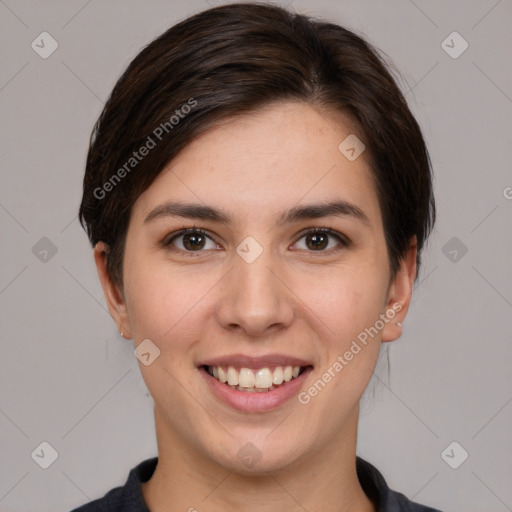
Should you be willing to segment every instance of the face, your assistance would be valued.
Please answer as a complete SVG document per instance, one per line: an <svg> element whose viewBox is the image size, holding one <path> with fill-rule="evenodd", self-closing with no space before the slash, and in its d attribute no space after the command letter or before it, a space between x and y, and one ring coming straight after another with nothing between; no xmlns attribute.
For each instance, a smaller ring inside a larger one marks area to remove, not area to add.
<svg viewBox="0 0 512 512"><path fill-rule="evenodd" d="M256 113L222 123L196 139L176 157L134 204L126 240L123 294L118 294L106 275L100 246L95 256L112 314L119 328L139 346L145 339L151 355L157 346L161 354L148 365L140 363L141 373L154 400L160 446L163 438L200 459L241 473L283 469L327 453L348 438L355 444L359 400L374 370L382 341L391 341L401 334L396 322L404 319L414 275L414 247L396 276L391 276L378 199L364 152L352 162L337 147L352 131L344 120L300 103L281 103Z"/></svg>

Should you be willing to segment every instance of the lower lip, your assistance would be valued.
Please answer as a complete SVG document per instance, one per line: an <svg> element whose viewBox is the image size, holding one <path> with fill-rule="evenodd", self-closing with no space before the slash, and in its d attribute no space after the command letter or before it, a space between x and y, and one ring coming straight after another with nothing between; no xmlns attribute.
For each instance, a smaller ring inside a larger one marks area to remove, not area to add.
<svg viewBox="0 0 512 512"><path fill-rule="evenodd" d="M262 392L247 392L239 391L216 379L209 374L203 366L199 369L213 393L222 401L235 409L246 412L265 412L277 409L294 396L297 395L303 385L306 378L312 368L308 367L296 378L282 384L270 391Z"/></svg>

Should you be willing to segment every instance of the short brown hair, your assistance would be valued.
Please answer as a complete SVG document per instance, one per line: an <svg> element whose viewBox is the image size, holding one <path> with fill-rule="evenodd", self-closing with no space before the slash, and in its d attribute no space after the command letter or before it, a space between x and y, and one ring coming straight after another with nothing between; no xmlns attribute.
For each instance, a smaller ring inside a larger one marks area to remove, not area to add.
<svg viewBox="0 0 512 512"><path fill-rule="evenodd" d="M251 112L275 102L286 100L305 102L347 115L354 122L365 145L377 191L382 215L391 272L395 274L412 238L417 237L418 250L417 263L419 269L421 249L433 226L435 215L430 158L420 128L388 68L390 64L362 37L341 26L295 13L277 6L260 3L226 5L206 10L173 26L143 49L130 64L116 84L93 130L88 153L79 218L93 246L101 240L110 246L107 268L114 283L122 285L122 265L126 235L132 206L168 163L197 136L223 119ZM155 144L139 159L134 156L143 147L149 147L149 139ZM155 132L162 137L157 143Z"/></svg>

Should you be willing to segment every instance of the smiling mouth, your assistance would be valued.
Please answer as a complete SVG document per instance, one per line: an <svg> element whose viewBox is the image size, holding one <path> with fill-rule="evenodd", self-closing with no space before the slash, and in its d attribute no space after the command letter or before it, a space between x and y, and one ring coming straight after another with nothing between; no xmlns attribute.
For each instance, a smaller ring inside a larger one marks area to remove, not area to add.
<svg viewBox="0 0 512 512"><path fill-rule="evenodd" d="M258 392L256 393L268 392L276 389L290 381L299 377L309 367L305 366L284 366L266 367L258 369L253 369L242 367L241 368L203 365L203 367L208 374L215 379L238 391L251 393Z"/></svg>

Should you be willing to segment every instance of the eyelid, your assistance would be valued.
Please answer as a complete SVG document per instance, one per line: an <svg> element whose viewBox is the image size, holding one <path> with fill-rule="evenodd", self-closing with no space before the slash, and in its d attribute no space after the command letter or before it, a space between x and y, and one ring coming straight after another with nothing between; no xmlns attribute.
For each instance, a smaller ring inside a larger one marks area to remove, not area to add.
<svg viewBox="0 0 512 512"><path fill-rule="evenodd" d="M349 247L352 243L350 239L345 235L337 231L330 227L314 227L312 228L307 228L300 232L296 240L293 245L294 245L305 236L311 233L323 233L333 237L337 239L341 247ZM340 248L332 248L328 250L312 251L307 251L313 253L317 252L320 253L329 253L335 251Z"/></svg>
<svg viewBox="0 0 512 512"><path fill-rule="evenodd" d="M199 233L203 235L218 245L216 241L208 233L205 229L193 226L194 227L183 227L182 229L173 232L168 235L162 240L161 245L165 247L170 246L175 239L186 234L191 233ZM204 252L202 251L185 251L190 253L195 252ZM176 248L176 250L181 250Z"/></svg>

